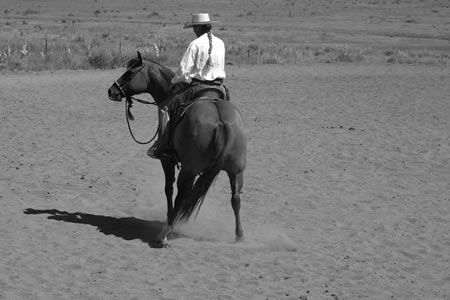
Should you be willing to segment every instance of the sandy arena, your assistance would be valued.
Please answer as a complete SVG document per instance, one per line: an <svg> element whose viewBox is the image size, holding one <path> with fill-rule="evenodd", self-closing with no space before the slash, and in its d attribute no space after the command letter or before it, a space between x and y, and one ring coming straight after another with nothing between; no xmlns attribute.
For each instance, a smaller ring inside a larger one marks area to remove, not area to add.
<svg viewBox="0 0 450 300"><path fill-rule="evenodd" d="M123 104L107 100L107 89L123 70L103 71L63 71L35 73L2 74L0 82L1 119L0 232L0 299L392 299L450 299L450 75L448 66L366 64L301 64L295 65L228 66L228 84L234 102L240 107L246 120L249 140L248 162L242 198L242 220L246 241L234 244L234 222L227 175L222 174L208 195L197 219L177 228L168 249L153 248L152 242L165 220L166 206L163 188L163 174L159 162L146 157L147 147L133 143L126 127ZM157 124L155 107L136 104L134 128L141 139L151 137Z"/></svg>

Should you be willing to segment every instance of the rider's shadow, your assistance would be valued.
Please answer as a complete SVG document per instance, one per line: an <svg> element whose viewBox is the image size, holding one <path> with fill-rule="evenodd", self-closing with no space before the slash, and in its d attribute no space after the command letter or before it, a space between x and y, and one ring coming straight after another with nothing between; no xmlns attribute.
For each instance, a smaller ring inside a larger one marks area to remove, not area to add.
<svg viewBox="0 0 450 300"><path fill-rule="evenodd" d="M146 243L153 248L160 248L162 247L161 243L155 242L164 224L163 222L157 221L148 221L132 217L128 217L120 218L76 212L74 213L53 209L43 210L29 208L24 211L25 214L49 214L48 219L72 223L85 224L96 227L102 233L106 235L113 235L128 241L138 239Z"/></svg>

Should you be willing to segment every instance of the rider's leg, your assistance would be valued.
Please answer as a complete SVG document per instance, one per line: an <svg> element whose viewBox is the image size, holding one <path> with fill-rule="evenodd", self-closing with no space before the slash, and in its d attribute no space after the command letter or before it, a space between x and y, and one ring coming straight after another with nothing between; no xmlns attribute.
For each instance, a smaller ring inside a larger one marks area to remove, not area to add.
<svg viewBox="0 0 450 300"><path fill-rule="evenodd" d="M168 106L164 110L160 110L158 117L160 125L161 131L161 135L158 131L158 140L154 144L147 152L148 155L153 158L158 159L171 156L171 147L170 143L171 133L171 129L173 121L169 123L169 110L171 116L176 116L179 109L183 102L191 97L193 92L193 86L185 86L182 90L173 95L173 97Z"/></svg>
<svg viewBox="0 0 450 300"><path fill-rule="evenodd" d="M149 149L146 154L155 159L160 159L161 149L165 143L166 136L168 135L166 131L167 126L169 119L168 109L167 107L163 107L158 110L158 140L154 142L154 143Z"/></svg>

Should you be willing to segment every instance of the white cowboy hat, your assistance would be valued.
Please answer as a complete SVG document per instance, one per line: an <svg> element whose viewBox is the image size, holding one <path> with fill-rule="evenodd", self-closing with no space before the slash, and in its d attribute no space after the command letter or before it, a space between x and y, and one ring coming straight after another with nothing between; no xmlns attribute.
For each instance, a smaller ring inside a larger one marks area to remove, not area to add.
<svg viewBox="0 0 450 300"><path fill-rule="evenodd" d="M191 22L184 25L184 28L188 28L197 25L203 25L217 23L217 21L211 21L208 13L201 13L197 14L193 14L192 16L192 20Z"/></svg>

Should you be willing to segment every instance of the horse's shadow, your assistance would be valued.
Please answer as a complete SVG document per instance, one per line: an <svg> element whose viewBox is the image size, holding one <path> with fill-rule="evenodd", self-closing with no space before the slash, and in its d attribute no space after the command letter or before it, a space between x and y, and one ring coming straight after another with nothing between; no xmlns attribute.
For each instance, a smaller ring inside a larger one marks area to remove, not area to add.
<svg viewBox="0 0 450 300"><path fill-rule="evenodd" d="M120 218L76 212L72 213L53 209L41 210L29 208L24 211L25 214L49 214L48 219L72 223L85 224L97 227L98 231L106 235L113 235L128 241L138 239L146 243L152 248L160 248L163 246L161 243L155 242L159 233L161 232L164 223L159 221L148 221L132 217L126 217Z"/></svg>

